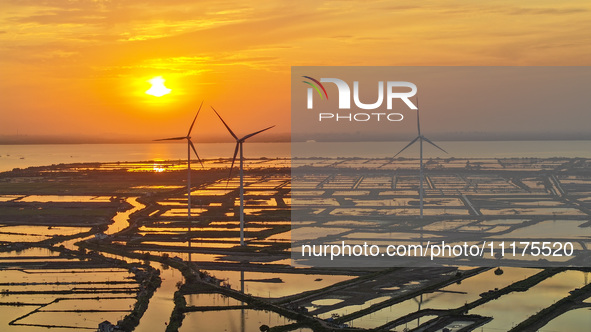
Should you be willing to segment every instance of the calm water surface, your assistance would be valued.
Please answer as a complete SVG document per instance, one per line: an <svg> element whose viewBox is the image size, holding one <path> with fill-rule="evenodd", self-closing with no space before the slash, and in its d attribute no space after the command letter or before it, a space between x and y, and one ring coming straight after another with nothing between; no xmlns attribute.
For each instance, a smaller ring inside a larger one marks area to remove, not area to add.
<svg viewBox="0 0 591 332"><path fill-rule="evenodd" d="M90 144L28 145L0 145L0 171L6 171L17 167L42 166L61 163L134 161L153 160L171 160L186 159L186 145L181 143L150 143L135 144ZM479 158L528 157L548 158L553 157L591 157L591 141L480 141L476 142L458 141L444 141L436 143L450 153L446 154L426 144L424 154L433 157ZM253 142L245 145L244 153L247 158L263 158L290 157L292 152L299 157L369 157L378 158L391 157L408 143L406 142L349 142L275 143L259 143ZM195 143L201 158L231 158L234 148L234 143ZM413 158L418 156L418 147L413 146L404 152L404 157Z"/></svg>

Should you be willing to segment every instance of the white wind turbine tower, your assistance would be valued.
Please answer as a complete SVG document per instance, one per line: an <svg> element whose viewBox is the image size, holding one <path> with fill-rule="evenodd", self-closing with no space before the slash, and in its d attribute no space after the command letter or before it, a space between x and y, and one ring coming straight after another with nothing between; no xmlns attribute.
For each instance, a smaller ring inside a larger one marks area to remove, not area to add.
<svg viewBox="0 0 591 332"><path fill-rule="evenodd" d="M243 246L245 245L244 240L244 196L243 173L243 164L244 160L243 153L243 143L249 138L274 127L275 126L271 126L266 128L247 135L241 138L238 138L222 118L216 110L212 106L212 108L216 114L220 119L229 132L236 141L236 145L231 165L229 179L231 178L231 174L239 149L240 153L240 218L240 245Z"/></svg>
<svg viewBox="0 0 591 332"><path fill-rule="evenodd" d="M188 211L188 218L189 222L188 231L188 236L190 236L191 228L191 173L191 149L195 154L197 159L203 168L201 160L198 155L197 151L191 139L191 133L198 115L201 109L203 102L202 102L197 112L186 136L161 139L154 140L157 141L162 141L187 140L187 170L188 174L187 179ZM189 244L190 246L190 239Z"/></svg>
<svg viewBox="0 0 591 332"><path fill-rule="evenodd" d="M420 186L419 190L420 206L420 218L423 218L423 187L424 177L423 154L423 141L425 141L443 152L448 153L446 151L421 134L419 112L418 95L416 99L417 103L417 120L418 136L414 139L406 146L395 155L394 158L404 151L418 140L420 148Z"/></svg>

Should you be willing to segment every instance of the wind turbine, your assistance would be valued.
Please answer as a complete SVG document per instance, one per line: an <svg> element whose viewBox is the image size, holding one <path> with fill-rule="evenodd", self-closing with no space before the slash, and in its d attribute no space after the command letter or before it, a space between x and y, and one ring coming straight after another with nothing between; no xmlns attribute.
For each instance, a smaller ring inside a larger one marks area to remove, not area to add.
<svg viewBox="0 0 591 332"><path fill-rule="evenodd" d="M202 107L203 103L202 102L197 112L186 136L161 139L154 140L157 141L162 141L187 140L187 161L188 159L187 170L188 174L187 181L188 207L188 218L189 222L188 231L188 235L190 238L191 227L191 172L191 149L195 154L197 159L203 168L202 160L199 157L196 149L191 139L191 133L198 115ZM189 240L189 247L190 245L190 239Z"/></svg>
<svg viewBox="0 0 591 332"><path fill-rule="evenodd" d="M243 155L243 143L249 138L274 127L275 126L271 126L266 128L247 135L239 139L222 118L216 110L212 106L212 108L216 114L220 119L229 132L236 141L235 151L234 152L230 172L229 178L231 178L232 169L236 159L239 150L240 152L240 245L243 246L245 245L244 240L244 196L243 173L243 164L244 160Z"/></svg>
<svg viewBox="0 0 591 332"><path fill-rule="evenodd" d="M417 141L419 141L420 151L420 186L419 190L420 204L420 218L423 218L423 191L424 173L423 168L424 170L423 161L423 141L425 141L443 152L448 153L446 151L421 134L419 113L418 95L416 99L417 103L417 120L418 136L415 138L406 146L395 155L394 158Z"/></svg>

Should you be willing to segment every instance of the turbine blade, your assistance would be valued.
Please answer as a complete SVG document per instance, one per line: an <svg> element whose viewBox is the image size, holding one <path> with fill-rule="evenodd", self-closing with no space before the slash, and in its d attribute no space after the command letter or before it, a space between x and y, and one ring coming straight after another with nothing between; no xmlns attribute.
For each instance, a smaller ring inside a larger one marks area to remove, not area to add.
<svg viewBox="0 0 591 332"><path fill-rule="evenodd" d="M270 127L268 127L266 128L261 130L247 135L240 139L242 141L244 141L249 138L258 134L274 127L276 126L274 125Z"/></svg>
<svg viewBox="0 0 591 332"><path fill-rule="evenodd" d="M233 156L231 165L227 182L226 187L227 187L229 182L231 178L233 167L238 153L239 145L241 143L237 142L236 145L235 150Z"/></svg>
<svg viewBox="0 0 591 332"><path fill-rule="evenodd" d="M449 153L442 148L438 146L430 140L427 138L423 136L422 138L428 143L432 145L442 151L446 153L446 154Z"/></svg>
<svg viewBox="0 0 591 332"><path fill-rule="evenodd" d="M232 177L232 169L234 168L234 164L236 161L236 157L238 154L238 148L240 145L240 143L236 143L236 148L234 148L234 156L232 158L232 165L230 165L230 174L228 174L228 183Z"/></svg>
<svg viewBox="0 0 591 332"><path fill-rule="evenodd" d="M419 136L418 136L414 139L407 145L402 149L395 155L394 154L394 159L397 156L413 144L421 137Z"/></svg>
<svg viewBox="0 0 591 332"><path fill-rule="evenodd" d="M238 138L226 123L219 114L213 107L211 107L214 111L216 114L220 119L227 129L232 136L237 140L238 140Z"/></svg>
<svg viewBox="0 0 591 332"><path fill-rule="evenodd" d="M175 140L179 140L186 139L186 137L172 137L174 138L169 138L159 139L153 140L156 141L160 141Z"/></svg>
<svg viewBox="0 0 591 332"><path fill-rule="evenodd" d="M188 137L190 136L194 125L197 118L197 116L198 116L203 104L203 100L200 105L199 108L189 129L187 136Z"/></svg>
<svg viewBox="0 0 591 332"><path fill-rule="evenodd" d="M197 159L200 163L202 167L203 169L204 167L204 166L201 160L193 143L190 138L189 140L188 138L188 142L190 145L197 158Z"/></svg>

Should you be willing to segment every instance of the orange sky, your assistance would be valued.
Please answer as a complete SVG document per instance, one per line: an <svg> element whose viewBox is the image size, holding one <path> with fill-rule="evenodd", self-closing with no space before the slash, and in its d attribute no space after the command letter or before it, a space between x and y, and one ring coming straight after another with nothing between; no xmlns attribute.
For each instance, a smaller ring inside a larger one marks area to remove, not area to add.
<svg viewBox="0 0 591 332"><path fill-rule="evenodd" d="M154 138L183 135L201 99L219 110L238 134L275 124L274 135L289 132L290 84L290 66L323 65L591 65L591 3L582 1L429 1L401 3L390 1L213 1L173 0L122 1L1 0L0 25L0 108L0 135L63 135ZM227 135L208 109L197 124L196 140L220 132ZM161 75L172 93L158 99L143 93L150 87L146 80Z"/></svg>

